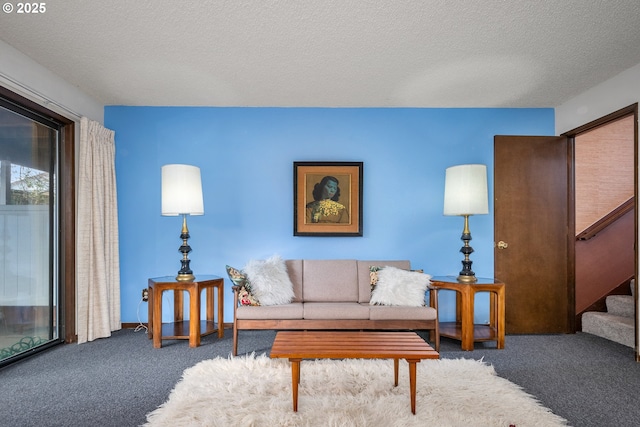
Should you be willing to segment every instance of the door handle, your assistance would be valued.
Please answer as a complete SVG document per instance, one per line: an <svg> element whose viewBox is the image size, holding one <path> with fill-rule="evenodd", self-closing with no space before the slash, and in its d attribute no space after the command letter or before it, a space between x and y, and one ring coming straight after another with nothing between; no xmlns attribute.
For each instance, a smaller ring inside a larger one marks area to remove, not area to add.
<svg viewBox="0 0 640 427"><path fill-rule="evenodd" d="M497 243L497 247L500 249L506 249L508 247L508 243L501 240Z"/></svg>

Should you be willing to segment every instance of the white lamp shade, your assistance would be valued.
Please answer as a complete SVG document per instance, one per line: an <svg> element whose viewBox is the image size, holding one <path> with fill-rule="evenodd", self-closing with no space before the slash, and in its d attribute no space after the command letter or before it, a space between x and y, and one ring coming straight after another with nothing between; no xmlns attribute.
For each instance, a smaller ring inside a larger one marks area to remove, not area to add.
<svg viewBox="0 0 640 427"><path fill-rule="evenodd" d="M162 166L162 215L167 216L176 216L181 214L198 215L204 215L202 187L200 168L194 166L179 164L170 164Z"/></svg>
<svg viewBox="0 0 640 427"><path fill-rule="evenodd" d="M488 214L488 208L487 170L485 165L475 164L469 164L450 167L446 169L444 203L444 215L461 215Z"/></svg>

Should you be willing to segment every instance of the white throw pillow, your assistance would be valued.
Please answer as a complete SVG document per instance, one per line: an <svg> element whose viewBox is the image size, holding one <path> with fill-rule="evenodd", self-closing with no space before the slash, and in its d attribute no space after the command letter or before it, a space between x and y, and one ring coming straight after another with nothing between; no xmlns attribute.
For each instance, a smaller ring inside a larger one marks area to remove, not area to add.
<svg viewBox="0 0 640 427"><path fill-rule="evenodd" d="M270 258L265 260L250 260L243 269L247 276L252 288L253 294L263 306L286 304L290 303L294 296L293 285L287 272L285 261L281 259L279 255L275 255Z"/></svg>
<svg viewBox="0 0 640 427"><path fill-rule="evenodd" d="M423 273L404 270L395 267L387 266L377 271L378 278L377 283L372 292L370 303L372 305L413 306L421 306L425 305L425 294L430 282L431 276Z"/></svg>

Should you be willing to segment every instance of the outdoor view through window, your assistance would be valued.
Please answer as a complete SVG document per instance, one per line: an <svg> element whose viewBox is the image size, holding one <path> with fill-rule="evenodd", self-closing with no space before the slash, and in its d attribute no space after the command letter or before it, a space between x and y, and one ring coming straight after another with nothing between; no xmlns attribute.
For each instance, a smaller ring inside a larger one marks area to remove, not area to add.
<svg viewBox="0 0 640 427"><path fill-rule="evenodd" d="M37 117L25 114L19 109L0 107L0 365L59 338L57 320L59 316L58 287L55 268L57 255L56 245L57 216L55 183L57 159L58 130Z"/></svg>

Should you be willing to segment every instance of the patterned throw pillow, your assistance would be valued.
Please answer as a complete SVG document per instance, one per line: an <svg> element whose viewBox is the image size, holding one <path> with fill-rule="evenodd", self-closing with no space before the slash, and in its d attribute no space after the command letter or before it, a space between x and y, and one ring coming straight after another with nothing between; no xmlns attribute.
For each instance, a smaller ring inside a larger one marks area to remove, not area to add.
<svg viewBox="0 0 640 427"><path fill-rule="evenodd" d="M384 267L376 266L371 266L369 267L370 273L370 281L371 291L373 291L377 283L378 279L378 272Z"/></svg>
<svg viewBox="0 0 640 427"><path fill-rule="evenodd" d="M228 265L227 264L226 268L228 275L233 284L240 287L238 292L239 300L240 305L255 306L261 305L257 298L253 295L252 290L251 284L244 272Z"/></svg>

